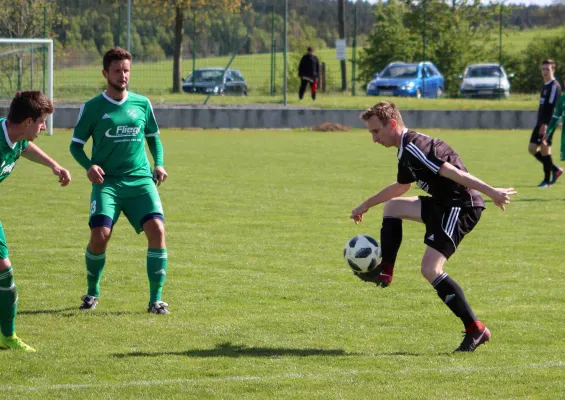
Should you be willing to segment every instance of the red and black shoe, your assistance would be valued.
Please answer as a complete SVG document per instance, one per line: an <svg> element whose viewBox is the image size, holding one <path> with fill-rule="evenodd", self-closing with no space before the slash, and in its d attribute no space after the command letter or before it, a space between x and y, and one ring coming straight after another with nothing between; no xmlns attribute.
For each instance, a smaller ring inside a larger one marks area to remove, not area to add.
<svg viewBox="0 0 565 400"><path fill-rule="evenodd" d="M479 321L475 321L473 324L466 328L465 336L462 342L458 348L453 351L455 352L472 352L480 345L485 343L490 340L491 336L490 330Z"/></svg>
<svg viewBox="0 0 565 400"><path fill-rule="evenodd" d="M372 270L368 272L364 273L360 273L356 272L355 275L365 282L369 282L374 283L378 286L384 288L390 285L392 281L393 277L394 266L388 263L383 262L376 267Z"/></svg>
<svg viewBox="0 0 565 400"><path fill-rule="evenodd" d="M550 184L555 184L556 182L563 173L563 169L562 168L558 168L552 172L552 178L550 182Z"/></svg>

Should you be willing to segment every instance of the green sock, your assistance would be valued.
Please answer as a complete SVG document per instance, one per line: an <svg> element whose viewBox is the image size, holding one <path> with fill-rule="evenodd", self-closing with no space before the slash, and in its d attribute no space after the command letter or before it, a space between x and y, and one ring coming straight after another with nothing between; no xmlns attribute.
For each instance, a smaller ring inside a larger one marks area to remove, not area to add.
<svg viewBox="0 0 565 400"><path fill-rule="evenodd" d="M100 281L106 258L105 253L97 254L91 253L87 248L85 255L87 275L88 291L88 295L99 298L100 294Z"/></svg>
<svg viewBox="0 0 565 400"><path fill-rule="evenodd" d="M11 266L6 269L0 271L0 329L3 336L12 336L15 332L15 318L17 314L17 292L13 277L13 270Z"/></svg>
<svg viewBox="0 0 565 400"><path fill-rule="evenodd" d="M166 278L167 262L168 261L166 248L160 249L155 249L149 248L147 252L147 271L150 288L150 304L151 304L157 301L161 301L162 291L165 279Z"/></svg>

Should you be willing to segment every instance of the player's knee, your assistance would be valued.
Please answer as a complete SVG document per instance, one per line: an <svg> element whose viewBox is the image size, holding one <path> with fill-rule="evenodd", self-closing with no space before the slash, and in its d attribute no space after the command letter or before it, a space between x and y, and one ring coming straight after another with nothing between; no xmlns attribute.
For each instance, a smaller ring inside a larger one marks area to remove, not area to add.
<svg viewBox="0 0 565 400"><path fill-rule="evenodd" d="M11 266L11 262L9 258L2 258L4 259L0 259L0 271L4 270L10 267Z"/></svg>
<svg viewBox="0 0 565 400"><path fill-rule="evenodd" d="M104 227L96 227L91 230L91 236L89 246L90 250L96 253L101 253L105 251L108 242L111 236L111 232L110 228Z"/></svg>
<svg viewBox="0 0 565 400"><path fill-rule="evenodd" d="M442 268L441 266L430 264L422 264L421 267L421 273L428 282L432 282L439 276L443 273Z"/></svg>
<svg viewBox="0 0 565 400"><path fill-rule="evenodd" d="M164 218L160 215L155 214L150 218L145 219L142 224L143 229L147 236L153 239L164 239L165 235L165 228L163 219Z"/></svg>

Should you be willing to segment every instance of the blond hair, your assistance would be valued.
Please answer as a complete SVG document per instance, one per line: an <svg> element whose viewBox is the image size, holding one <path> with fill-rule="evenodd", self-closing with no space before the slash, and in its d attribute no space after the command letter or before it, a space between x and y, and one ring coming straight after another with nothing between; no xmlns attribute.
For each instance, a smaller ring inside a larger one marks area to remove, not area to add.
<svg viewBox="0 0 565 400"><path fill-rule="evenodd" d="M399 126L404 127L404 123L401 115L395 104L390 102L379 102L379 103L370 108L364 112L360 116L361 120L366 122L375 115L379 119L382 124L385 125L391 120L395 120Z"/></svg>

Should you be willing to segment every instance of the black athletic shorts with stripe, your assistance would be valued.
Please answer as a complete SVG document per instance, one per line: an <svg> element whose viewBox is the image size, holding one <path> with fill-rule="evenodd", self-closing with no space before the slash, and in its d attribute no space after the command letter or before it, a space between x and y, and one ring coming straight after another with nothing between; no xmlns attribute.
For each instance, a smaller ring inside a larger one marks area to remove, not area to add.
<svg viewBox="0 0 565 400"><path fill-rule="evenodd" d="M538 145L538 146L542 144L542 138L539 134L540 124L539 124L534 127L530 139L530 143L532 143ZM547 145L550 146L552 145L552 136L548 136L547 139Z"/></svg>
<svg viewBox="0 0 565 400"><path fill-rule="evenodd" d="M459 244L463 239L465 235L471 232L480 219L484 207L450 207L439 205L430 196L419 196L421 203L421 217L426 227L424 243L442 254L448 259L454 254Z"/></svg>

